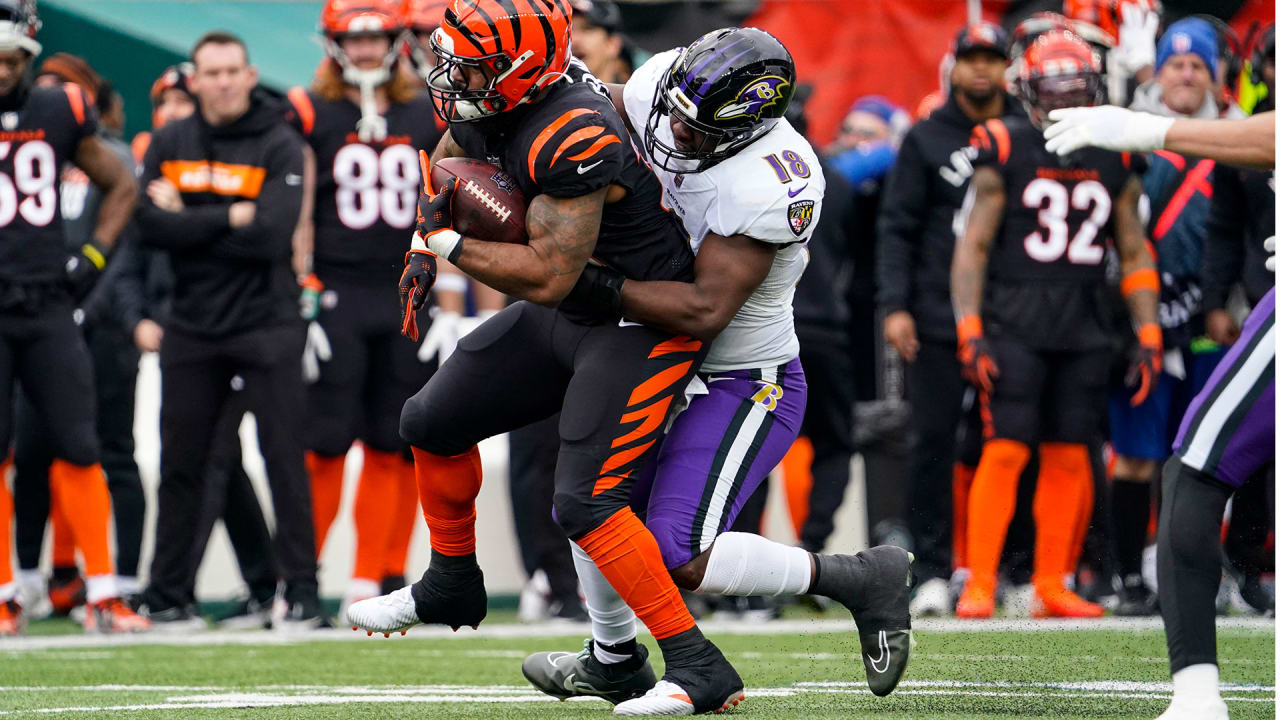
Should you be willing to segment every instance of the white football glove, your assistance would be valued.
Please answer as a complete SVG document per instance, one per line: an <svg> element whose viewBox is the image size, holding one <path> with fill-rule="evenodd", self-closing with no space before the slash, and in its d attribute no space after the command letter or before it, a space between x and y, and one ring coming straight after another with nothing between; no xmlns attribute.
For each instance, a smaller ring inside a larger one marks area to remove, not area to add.
<svg viewBox="0 0 1280 720"><path fill-rule="evenodd" d="M1103 106L1057 109L1049 112L1049 120L1053 123L1044 130L1047 150L1064 156L1088 146L1123 152L1146 152L1163 148L1166 134L1175 119L1129 110L1114 106Z"/></svg>
<svg viewBox="0 0 1280 720"><path fill-rule="evenodd" d="M320 363L329 361L332 356L331 345L321 325L316 321L312 321L308 324L302 362L302 368L304 381L309 384L316 382L320 376Z"/></svg>
<svg viewBox="0 0 1280 720"><path fill-rule="evenodd" d="M1150 12L1135 4L1129 3L1121 7L1122 20L1118 29L1118 42L1113 52L1120 67L1132 76L1145 67L1154 65L1156 54L1156 36L1159 24L1159 15L1155 12Z"/></svg>
<svg viewBox="0 0 1280 720"><path fill-rule="evenodd" d="M458 328L461 317L459 313L450 311L441 311L435 313L431 320L431 324L420 346L417 356L420 362L427 363L438 357L438 361L441 365L455 349L460 336Z"/></svg>
<svg viewBox="0 0 1280 720"><path fill-rule="evenodd" d="M1268 271L1275 272L1276 268L1276 236L1273 235L1265 239L1263 244L1266 251L1270 254L1265 261L1265 266Z"/></svg>

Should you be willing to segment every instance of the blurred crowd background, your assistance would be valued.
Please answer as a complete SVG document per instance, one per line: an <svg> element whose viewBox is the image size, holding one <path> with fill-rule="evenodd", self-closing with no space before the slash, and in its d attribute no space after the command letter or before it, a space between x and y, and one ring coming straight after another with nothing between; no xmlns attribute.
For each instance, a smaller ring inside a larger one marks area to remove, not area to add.
<svg viewBox="0 0 1280 720"><path fill-rule="evenodd" d="M573 50L601 80L623 82L647 57L725 25L752 25L774 33L793 53L801 86L787 116L824 155L828 185L826 207L810 250L813 258L796 297L796 320L811 391L805 432L769 483L733 529L768 532L816 551L841 543L895 543L914 550L924 572L915 610L926 615L951 613L963 564L951 540L963 534L962 477L975 463L977 438L961 419L975 400L968 393L954 409L929 402L916 353L933 342L918 316L907 333L900 313L919 315L922 309L897 297L876 264L883 251L882 204L910 128L949 102L976 73L1002 80L1036 19L1059 12L1102 53L1108 55L1110 102L1162 112L1237 116L1273 106L1275 5L1268 0L1166 0L1160 5L1133 3L1158 14L1160 30L1192 15L1207 29L1211 56L1196 55L1209 71L1204 80L1161 76L1167 57L1152 56L1140 67L1125 66L1124 0L725 0L717 2L622 2L574 0ZM168 2L137 0L43 0L39 75L81 85L99 110L103 131L142 160L150 129L195 107L182 79L190 45L211 28L225 29L244 39L265 89L282 97L294 86L307 85L325 56L317 26L323 2ZM491 596L508 593L524 620L585 619L566 545L543 505L525 501L554 457L554 435L535 428L523 439L485 445L486 486L479 502L510 506L511 516L481 512L481 554L516 559L488 572ZM1128 485L1149 481L1160 456L1144 466L1111 450L1113 427L1099 427L1094 447L1095 497L1076 584L1084 596L1127 614L1152 614L1153 568L1132 563L1155 535L1151 525L1157 499ZM1257 293L1239 262L1208 279L1198 258L1223 256L1211 248L1262 240L1245 235L1230 236L1208 221L1209 208L1229 199L1205 173L1184 234L1197 260L1185 280L1193 323L1184 345L1191 356L1219 357ZM1272 612L1274 481L1253 484L1258 496L1236 501L1229 524L1221 611ZM248 544L235 547L240 573L233 573L220 533L196 591L199 601L238 600L218 611L258 622L276 584L263 535L275 521L268 503L265 526L227 512L227 528ZM42 525L19 540L19 559L35 613L70 613L82 588L72 540L56 537L47 545ZM165 320L157 315L108 329L143 354L134 453L151 502L157 462L154 358ZM1026 472L1005 556L1006 607L1026 613L1033 529L1030 507L1035 465ZM321 592L331 598L349 593L352 491L348 487L339 519L321 552ZM218 458L245 497L229 504L266 500L252 425L244 426L244 460L233 449ZM765 599L689 598L699 613L725 613L767 620L784 611ZM413 578L425 563L425 529L419 521L415 538L388 567L383 586ZM981 21L1001 26L1008 37L988 44L956 45L963 28ZM1172 111L1171 90L1191 95L1188 108ZM142 554L164 540L148 533ZM1174 184L1181 189L1188 170L1183 162ZM112 408L111 388L102 388L105 409ZM68 167L63 188L78 181ZM950 306L924 309L951 316ZM1178 46L1176 55L1201 52ZM1111 502L1124 494L1121 512ZM348 479L359 472L349 460Z"/></svg>

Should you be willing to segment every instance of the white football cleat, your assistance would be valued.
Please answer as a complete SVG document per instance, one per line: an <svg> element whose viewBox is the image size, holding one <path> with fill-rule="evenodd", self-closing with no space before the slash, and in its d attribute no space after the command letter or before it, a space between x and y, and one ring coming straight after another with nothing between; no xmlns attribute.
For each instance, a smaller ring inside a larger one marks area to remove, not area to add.
<svg viewBox="0 0 1280 720"><path fill-rule="evenodd" d="M914 617L939 616L947 616L952 614L953 609L950 589L948 581L940 578L933 578L923 583L918 589L915 596L911 601L909 607L910 614Z"/></svg>
<svg viewBox="0 0 1280 720"><path fill-rule="evenodd" d="M380 596L380 587L379 583L367 579L353 578L350 582L346 591L341 601L338 616L344 624L351 624L347 612L350 607L358 602Z"/></svg>
<svg viewBox="0 0 1280 720"><path fill-rule="evenodd" d="M612 712L616 716L681 716L694 714L696 708L687 692L679 686L666 680L661 680L643 696L617 704ZM728 696L715 712L719 713L732 708L744 699L745 695L740 689Z"/></svg>
<svg viewBox="0 0 1280 720"><path fill-rule="evenodd" d="M393 632L404 633L408 629L420 623L412 593L412 586L406 586L389 594L371 598L354 603L347 608L347 619L354 629L363 629L370 635L376 632L389 636Z"/></svg>
<svg viewBox="0 0 1280 720"><path fill-rule="evenodd" d="M1169 707L1157 720L1229 720L1227 704L1218 696L1201 702L1176 700Z"/></svg>

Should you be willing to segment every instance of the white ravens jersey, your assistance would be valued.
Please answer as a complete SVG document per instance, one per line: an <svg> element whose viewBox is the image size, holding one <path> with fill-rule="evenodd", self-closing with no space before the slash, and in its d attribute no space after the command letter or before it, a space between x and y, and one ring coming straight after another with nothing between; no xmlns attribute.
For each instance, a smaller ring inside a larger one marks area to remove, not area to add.
<svg viewBox="0 0 1280 720"><path fill-rule="evenodd" d="M712 372L782 365L797 357L799 350L792 314L793 293L808 261L807 243L819 219L825 184L816 154L806 140L784 118L765 134L725 160L700 173L676 174L656 166L652 168L662 183L664 204L681 218L696 254L708 232L724 237L744 235L762 242L780 245L769 273L710 347L701 369ZM637 145L643 153L648 120L658 85L681 51L671 50L654 56L634 73L623 89L626 114L637 135ZM664 119L657 123L658 138L669 145L674 143L669 123Z"/></svg>

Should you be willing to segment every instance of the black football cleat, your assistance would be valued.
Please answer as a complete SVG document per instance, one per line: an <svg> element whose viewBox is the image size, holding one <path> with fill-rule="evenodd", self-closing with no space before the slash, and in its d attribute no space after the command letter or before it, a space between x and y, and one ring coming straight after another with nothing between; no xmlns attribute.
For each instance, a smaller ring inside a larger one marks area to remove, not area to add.
<svg viewBox="0 0 1280 720"><path fill-rule="evenodd" d="M886 696L894 690L906 671L914 645L909 608L912 577L910 566L914 559L912 554L898 546L882 545L851 555L822 555L823 586L836 587L829 595L849 609L857 625L862 657L869 687L876 696ZM828 575L833 572L848 576L847 583ZM843 586L848 592L839 592Z"/></svg>
<svg viewBox="0 0 1280 720"><path fill-rule="evenodd" d="M637 644L637 653L627 660L616 664L602 664L592 653L593 641L589 639L584 642L583 650L575 654L561 651L536 653L526 658L522 665L522 673L531 684L544 693L563 700L573 697L587 696L603 698L614 705L641 696L656 685L657 678L648 660L648 649L642 644Z"/></svg>

